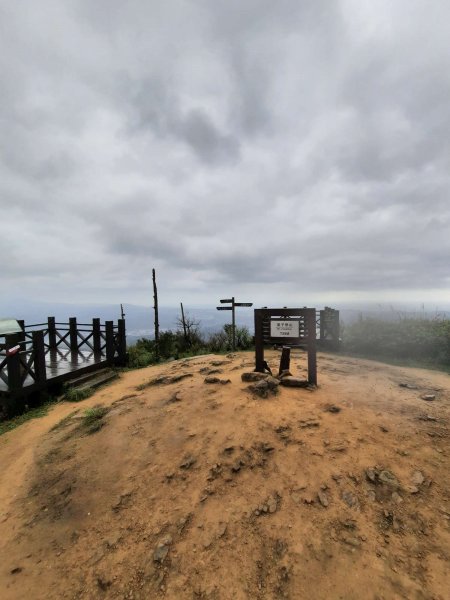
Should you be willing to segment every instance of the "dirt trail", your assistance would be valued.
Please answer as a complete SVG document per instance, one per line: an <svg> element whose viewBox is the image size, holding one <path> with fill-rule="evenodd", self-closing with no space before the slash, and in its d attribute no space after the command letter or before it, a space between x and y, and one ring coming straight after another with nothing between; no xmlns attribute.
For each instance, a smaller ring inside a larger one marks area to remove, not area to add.
<svg viewBox="0 0 450 600"><path fill-rule="evenodd" d="M281 388L264 400L252 394L240 375L253 369L253 356L247 352L227 357L209 355L126 373L119 380L80 404L60 403L44 418L33 420L0 438L0 586L2 600L80 598L240 600L244 599L447 600L450 587L450 504L449 461L450 377L440 372L387 366L379 363L329 355L319 355L319 386L317 390ZM305 373L305 359L298 354L291 362L294 375ZM268 351L269 364L276 370L280 354ZM90 422L83 418L87 409L99 405L105 410L91 412ZM229 383L204 383L208 375Z"/></svg>

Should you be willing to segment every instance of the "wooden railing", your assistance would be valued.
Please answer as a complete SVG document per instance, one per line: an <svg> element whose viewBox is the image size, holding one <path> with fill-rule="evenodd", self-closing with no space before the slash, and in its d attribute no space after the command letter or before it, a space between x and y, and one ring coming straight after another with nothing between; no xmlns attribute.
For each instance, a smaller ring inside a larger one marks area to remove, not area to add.
<svg viewBox="0 0 450 600"><path fill-rule="evenodd" d="M84 361L96 363L105 362L110 365L123 365L126 361L126 332L124 319L119 319L116 325L112 320L101 323L99 318L94 318L91 323L77 323L76 318L70 318L68 323L56 322L55 317L49 317L47 322L27 325L23 321L19 321L22 332L0 336L0 379L6 386L8 392L15 393L29 386L44 387L47 380L47 364L66 360L77 355L81 355Z"/></svg>

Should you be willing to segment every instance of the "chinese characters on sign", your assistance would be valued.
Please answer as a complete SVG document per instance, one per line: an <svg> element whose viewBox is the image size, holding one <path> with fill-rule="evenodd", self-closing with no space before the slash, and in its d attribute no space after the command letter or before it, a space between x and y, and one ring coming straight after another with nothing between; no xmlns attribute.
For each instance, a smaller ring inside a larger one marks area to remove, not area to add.
<svg viewBox="0 0 450 600"><path fill-rule="evenodd" d="M276 321L270 321L270 337L277 338L281 338L285 337L290 338L300 338L299 327L299 321L295 320L278 320Z"/></svg>

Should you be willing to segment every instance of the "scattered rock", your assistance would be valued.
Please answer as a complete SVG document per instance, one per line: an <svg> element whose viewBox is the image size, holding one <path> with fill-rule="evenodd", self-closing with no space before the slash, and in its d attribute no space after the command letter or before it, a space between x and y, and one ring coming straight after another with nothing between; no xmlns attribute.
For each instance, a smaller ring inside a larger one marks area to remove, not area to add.
<svg viewBox="0 0 450 600"><path fill-rule="evenodd" d="M415 486L420 487L423 483L425 479L421 471L420 471L415 470L413 474L411 480L411 481L414 487Z"/></svg>
<svg viewBox="0 0 450 600"><path fill-rule="evenodd" d="M318 420L314 417L308 417L310 418L301 419L299 422L299 427L302 428L312 428L319 427L320 424Z"/></svg>
<svg viewBox="0 0 450 600"><path fill-rule="evenodd" d="M252 393L262 398L267 398L268 396L269 388L268 383L264 380L262 380L250 385L248 388Z"/></svg>
<svg viewBox="0 0 450 600"><path fill-rule="evenodd" d="M374 468L373 470L370 466L370 468L366 470L366 476L367 478L370 482L375 483L377 479L377 475Z"/></svg>
<svg viewBox="0 0 450 600"><path fill-rule="evenodd" d="M105 591L112 585L112 581L103 576L97 576L97 584L102 591Z"/></svg>
<svg viewBox="0 0 450 600"><path fill-rule="evenodd" d="M11 569L10 573L13 574L17 574L22 572L23 570L23 568L18 566L19 567L16 567L12 569Z"/></svg>
<svg viewBox="0 0 450 600"><path fill-rule="evenodd" d="M181 464L179 465L181 469L187 470L188 469L193 465L195 464L196 460L197 459L190 455L186 457L185 458Z"/></svg>
<svg viewBox="0 0 450 600"><path fill-rule="evenodd" d="M112 549L115 548L122 538L122 536L120 533L116 533L109 536L105 541L105 543L108 549Z"/></svg>
<svg viewBox="0 0 450 600"><path fill-rule="evenodd" d="M347 491L343 491L341 496L344 502L351 508L358 508L359 506L359 501L357 497L350 491L346 490Z"/></svg>
<svg viewBox="0 0 450 600"><path fill-rule="evenodd" d="M320 490L318 493L318 497L320 504L324 507L328 507L329 503L327 496L324 491Z"/></svg>
<svg viewBox="0 0 450 600"><path fill-rule="evenodd" d="M204 383L209 384L216 384L221 383L221 379L215 376L208 376L204 378Z"/></svg>
<svg viewBox="0 0 450 600"><path fill-rule="evenodd" d="M403 498L396 492L393 492L391 498L392 496L392 500L398 504L402 503L403 502Z"/></svg>
<svg viewBox="0 0 450 600"><path fill-rule="evenodd" d="M231 364L232 361L230 360L220 360L218 361L212 361L211 364L214 367L218 367L224 365Z"/></svg>
<svg viewBox="0 0 450 600"><path fill-rule="evenodd" d="M235 462L231 467L231 471L235 473L239 472L242 466L245 466L245 463L241 460L239 459L235 461Z"/></svg>
<svg viewBox="0 0 450 600"><path fill-rule="evenodd" d="M276 392L278 387L280 383L280 381L276 378L269 375L265 380L268 386L269 390Z"/></svg>
<svg viewBox="0 0 450 600"><path fill-rule="evenodd" d="M280 384L287 387L297 387L304 388L309 386L309 382L306 380L296 377L287 375L287 376L282 377L280 381Z"/></svg>
<svg viewBox="0 0 450 600"><path fill-rule="evenodd" d="M422 395L421 398L422 399L426 401L431 401L435 400L436 396L433 394L424 394L426 395Z"/></svg>
<svg viewBox="0 0 450 600"><path fill-rule="evenodd" d="M181 398L179 396L179 392L174 392L168 399L166 402L166 404L170 404L180 402L181 400Z"/></svg>
<svg viewBox="0 0 450 600"><path fill-rule="evenodd" d="M355 548L357 548L361 546L361 541L357 538L353 536L343 533L340 538L341 541L346 544Z"/></svg>
<svg viewBox="0 0 450 600"><path fill-rule="evenodd" d="M264 503L260 504L254 512L256 516L264 514L272 514L276 512L278 508L278 503L279 499L278 495L270 495Z"/></svg>
<svg viewBox="0 0 450 600"><path fill-rule="evenodd" d="M222 538L225 534L227 530L227 524L225 523L220 523L219 526L218 533L217 531L217 536L218 538Z"/></svg>
<svg viewBox="0 0 450 600"><path fill-rule="evenodd" d="M396 477L390 471L386 470L383 470L378 473L378 480L379 482L388 486L395 489L399 487L399 483Z"/></svg>
<svg viewBox="0 0 450 600"><path fill-rule="evenodd" d="M341 408L335 405L327 405L325 408L325 412L330 412L328 413L336 414L340 412L341 410Z"/></svg>
<svg viewBox="0 0 450 600"><path fill-rule="evenodd" d="M114 505L113 504L112 509L116 512L128 506L131 500L132 492L126 492L122 494L121 494Z"/></svg>
<svg viewBox="0 0 450 600"><path fill-rule="evenodd" d="M153 561L161 564L166 558L169 551L169 548L172 543L172 537L169 533L161 539L158 543L155 549L153 556Z"/></svg>
<svg viewBox="0 0 450 600"><path fill-rule="evenodd" d="M277 499L274 497L270 497L267 503L269 513L273 513L276 512L278 506Z"/></svg>
<svg viewBox="0 0 450 600"><path fill-rule="evenodd" d="M246 372L241 375L241 380L244 382L257 382L262 380L266 380L268 376L266 373L256 372Z"/></svg>
<svg viewBox="0 0 450 600"><path fill-rule="evenodd" d="M408 389L413 390L417 390L418 388L417 386L412 384L406 383L399 383L399 386Z"/></svg>

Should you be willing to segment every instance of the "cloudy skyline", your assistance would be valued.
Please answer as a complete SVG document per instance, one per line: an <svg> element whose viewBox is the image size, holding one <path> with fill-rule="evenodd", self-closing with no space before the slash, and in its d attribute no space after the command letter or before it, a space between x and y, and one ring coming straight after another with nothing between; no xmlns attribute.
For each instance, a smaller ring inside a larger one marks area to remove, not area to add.
<svg viewBox="0 0 450 600"><path fill-rule="evenodd" d="M445 1L281 0L174 1L63 0L0 2L0 103L1 303L20 298L60 302L151 303L151 267L157 270L161 303L207 306L228 295L266 305L374 301L450 303L450 3Z"/></svg>

